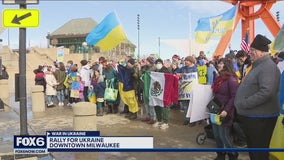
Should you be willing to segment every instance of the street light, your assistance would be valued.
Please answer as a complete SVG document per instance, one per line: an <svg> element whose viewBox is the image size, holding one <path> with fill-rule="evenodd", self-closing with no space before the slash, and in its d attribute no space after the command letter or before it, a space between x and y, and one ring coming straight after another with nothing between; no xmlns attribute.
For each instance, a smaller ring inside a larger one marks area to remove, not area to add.
<svg viewBox="0 0 284 160"><path fill-rule="evenodd" d="M86 53L85 55L87 47L87 42L83 42L82 45L83 59L86 60Z"/></svg>
<svg viewBox="0 0 284 160"><path fill-rule="evenodd" d="M159 59L160 57L160 37L158 37L158 41L159 53Z"/></svg>

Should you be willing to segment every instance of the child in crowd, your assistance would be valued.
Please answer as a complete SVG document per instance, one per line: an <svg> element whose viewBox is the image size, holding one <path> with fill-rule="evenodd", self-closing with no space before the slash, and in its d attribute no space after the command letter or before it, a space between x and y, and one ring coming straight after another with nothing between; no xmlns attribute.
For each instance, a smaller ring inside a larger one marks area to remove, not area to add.
<svg viewBox="0 0 284 160"><path fill-rule="evenodd" d="M93 78L92 79L91 84L94 91L96 95L97 101L97 114L95 115L99 116L103 116L103 111L104 97L105 85L103 76L101 75L99 70L94 70Z"/></svg>
<svg viewBox="0 0 284 160"><path fill-rule="evenodd" d="M45 92L47 96L47 107L50 107L54 105L53 102L53 98L56 94L56 87L58 84L52 71L52 67L50 65L47 69L47 71L45 73L46 86L46 90Z"/></svg>
<svg viewBox="0 0 284 160"><path fill-rule="evenodd" d="M71 87L70 100L72 101L69 103L75 103L79 102L84 98L83 94L84 88L84 84L81 80L81 78L82 77L78 76L76 77L76 81L72 82Z"/></svg>

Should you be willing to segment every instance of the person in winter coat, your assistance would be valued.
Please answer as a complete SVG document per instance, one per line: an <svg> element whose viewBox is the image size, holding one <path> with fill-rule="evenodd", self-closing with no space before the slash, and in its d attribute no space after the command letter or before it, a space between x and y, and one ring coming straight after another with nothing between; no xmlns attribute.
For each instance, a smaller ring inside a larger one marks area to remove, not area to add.
<svg viewBox="0 0 284 160"><path fill-rule="evenodd" d="M105 84L107 80L108 81L109 81L113 83L115 89L118 89L117 80L117 71L110 65L112 64L108 64L103 67L103 74L102 74L104 78ZM118 111L118 107L117 103L119 102L115 101L113 102L106 100L106 104L108 108L107 109L107 114L110 113L117 113Z"/></svg>
<svg viewBox="0 0 284 160"><path fill-rule="evenodd" d="M131 120L137 119L138 105L134 88L134 76L135 72L134 68L135 60L132 58L130 58L127 62L127 66L125 67L121 65L118 66L118 73L122 76L119 76L121 84L123 84L122 91L124 93L120 93L122 100L126 102L123 102L128 105L129 109L129 112L125 117Z"/></svg>
<svg viewBox="0 0 284 160"><path fill-rule="evenodd" d="M50 70L53 68L49 67L48 67L46 72L45 72L46 88L46 93L45 91L47 98L47 107L53 106L54 105L53 102L53 98L56 94L56 87L58 84L52 71Z"/></svg>
<svg viewBox="0 0 284 160"><path fill-rule="evenodd" d="M74 102L71 100L74 100L70 97L71 91L71 87L72 83L76 81L77 74L78 75L79 75L77 71L77 67L78 66L74 65L73 66L70 73L66 75L66 77L64 83L63 83L66 88L68 97L69 104L68 102L67 106L71 106L71 102L72 103Z"/></svg>
<svg viewBox="0 0 284 160"><path fill-rule="evenodd" d="M101 75L99 70L98 69L94 71L93 77L91 83L93 89L95 94L96 94L97 102L97 114L95 115L99 116L103 116L104 96L105 88L105 84L103 76Z"/></svg>
<svg viewBox="0 0 284 160"><path fill-rule="evenodd" d="M250 45L250 49L249 53L252 63L251 67L247 68L245 77L243 78L241 83L238 89L235 100L235 105L238 117L238 120L245 134L248 148L269 148L270 143L280 110L279 95L281 75L280 71L276 64L272 60L269 54L269 45L271 42L269 39L262 35L258 34ZM269 154L268 150L263 152L249 152L250 160L269 160Z"/></svg>
<svg viewBox="0 0 284 160"><path fill-rule="evenodd" d="M9 79L9 75L7 71L6 72L6 68L3 64L2 67L2 74L0 76L0 80L3 79Z"/></svg>
<svg viewBox="0 0 284 160"><path fill-rule="evenodd" d="M152 125L156 122L156 115L155 111L154 106L149 106L148 104L144 103L145 110L146 112L146 116L141 119L141 121L146 123ZM156 66L155 66L153 57L148 57L145 62L147 63L145 65L141 67L141 71L142 73L140 74L143 74L148 71L156 71Z"/></svg>
<svg viewBox="0 0 284 160"><path fill-rule="evenodd" d="M153 127L159 127L161 129L166 129L170 126L168 125L169 119L169 113L170 107L168 106L163 107L161 106L154 106L155 111L157 120L158 121L153 124ZM156 72L169 73L171 73L171 70L170 70L164 65L162 60L161 59L157 59L156 62Z"/></svg>
<svg viewBox="0 0 284 160"><path fill-rule="evenodd" d="M76 81L72 82L71 86L71 90L70 97L73 104L76 103L77 103L83 100L84 98L83 92L84 90L84 82L83 84L81 76L77 75L76 77Z"/></svg>
<svg viewBox="0 0 284 160"><path fill-rule="evenodd" d="M35 85L42 85L44 88L44 93L46 90L46 82L43 70L43 66L39 65L37 69L34 70L35 76Z"/></svg>
<svg viewBox="0 0 284 160"><path fill-rule="evenodd" d="M64 106L64 102L65 96L64 97L65 88L64 83L66 76L65 70L65 66L64 66L63 62L59 62L58 66L59 68L59 69L55 71L54 75L58 83L57 88L56 86L57 93L57 97L59 104L57 105L61 106Z"/></svg>
<svg viewBox="0 0 284 160"><path fill-rule="evenodd" d="M84 99L83 97L84 101L88 102L89 101L88 98L88 92L90 84L91 78L91 72L90 67L87 60L81 60L81 62L80 63L82 67L81 68L79 72L80 75L82 79L82 81L84 84L84 89L83 93L84 97Z"/></svg>
<svg viewBox="0 0 284 160"><path fill-rule="evenodd" d="M196 68L195 61L196 61L194 57L192 56L187 56L184 61L185 63L185 65L179 69L176 73L181 79L183 78L183 74L192 73L197 72L198 74L197 66ZM190 100L188 99L189 100L185 99L187 100L180 100L181 107L184 109L184 120L183 125L188 125L188 123L190 127L196 126L194 125L196 124L195 122L191 123L189 123L190 121L190 119L186 117L187 111L188 113L188 108Z"/></svg>
<svg viewBox="0 0 284 160"><path fill-rule="evenodd" d="M220 103L221 109L218 114L219 115L222 122L222 124L214 124L212 121L212 126L213 132L216 142L217 147L220 148L233 148L233 144L231 140L230 135L231 127L233 123L235 109L234 106L234 101L235 97L238 87L238 78L234 70L233 65L231 61L224 59L222 59L218 61L218 68L219 74L215 79L212 85L212 89L214 97ZM229 160L237 160L238 154L237 152L228 152ZM213 160L225 160L225 157L226 153L222 152L217 152L217 157Z"/></svg>

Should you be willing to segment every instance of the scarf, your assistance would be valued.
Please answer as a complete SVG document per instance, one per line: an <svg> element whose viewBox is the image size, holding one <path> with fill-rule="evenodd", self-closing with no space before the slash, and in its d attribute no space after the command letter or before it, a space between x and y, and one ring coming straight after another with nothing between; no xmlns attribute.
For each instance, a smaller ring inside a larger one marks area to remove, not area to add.
<svg viewBox="0 0 284 160"><path fill-rule="evenodd" d="M218 92L224 82L230 78L231 74L229 73L224 73L223 75L216 77L211 87L213 91L213 93L214 93Z"/></svg>

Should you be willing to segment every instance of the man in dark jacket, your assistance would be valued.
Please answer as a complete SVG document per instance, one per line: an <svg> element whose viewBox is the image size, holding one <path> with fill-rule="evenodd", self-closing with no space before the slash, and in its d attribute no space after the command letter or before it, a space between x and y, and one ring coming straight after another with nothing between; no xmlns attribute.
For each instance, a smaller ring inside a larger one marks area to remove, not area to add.
<svg viewBox="0 0 284 160"><path fill-rule="evenodd" d="M125 117L130 119L131 120L137 119L138 105L138 104L135 93L134 86L134 75L135 71L134 68L135 60L131 58L127 61L127 66L125 67L121 65L118 65L118 73L121 75L117 78L121 79L119 81L123 83L122 93L120 93L121 97L125 104L127 104L129 108L129 115L128 113ZM125 96L126 95L128 96Z"/></svg>
<svg viewBox="0 0 284 160"><path fill-rule="evenodd" d="M268 53L269 49L268 45L272 42L265 37L261 35L257 35L252 43L250 47L250 53L252 62L253 61L251 69L246 75L243 79L238 89L235 99L234 103L237 111L238 117L243 129L246 136L248 148L269 148L270 141L279 113L279 99L280 77L280 72L277 66L271 59ZM250 160L269 160L269 152L249 152Z"/></svg>

